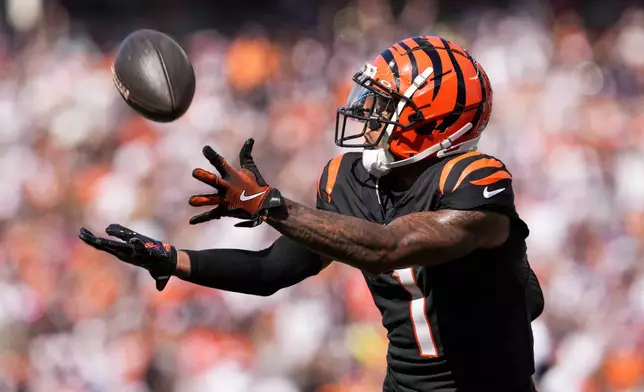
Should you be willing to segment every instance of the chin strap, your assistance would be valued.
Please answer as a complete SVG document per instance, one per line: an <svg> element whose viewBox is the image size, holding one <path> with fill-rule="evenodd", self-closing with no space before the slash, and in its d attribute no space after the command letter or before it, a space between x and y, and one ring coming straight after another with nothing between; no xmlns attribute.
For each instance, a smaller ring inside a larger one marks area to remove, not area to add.
<svg viewBox="0 0 644 392"><path fill-rule="evenodd" d="M437 157L442 158L451 155L472 151L477 149L480 136L462 143L460 143L451 147L437 152Z"/></svg>
<svg viewBox="0 0 644 392"><path fill-rule="evenodd" d="M393 161L393 158L389 152L384 148L378 148L376 149L365 149L362 153L362 163L365 169L371 174L378 178L382 176L387 174L390 170L388 163Z"/></svg>
<svg viewBox="0 0 644 392"><path fill-rule="evenodd" d="M435 153L440 157L446 156L476 149L479 137L456 145L452 144L471 129L473 125L468 123L448 138L412 157L398 161L395 160L392 154L387 151L386 147L382 146L376 149L364 150L362 154L362 162L365 169L372 175L376 177L381 177L387 174L393 168L404 166L420 161Z"/></svg>

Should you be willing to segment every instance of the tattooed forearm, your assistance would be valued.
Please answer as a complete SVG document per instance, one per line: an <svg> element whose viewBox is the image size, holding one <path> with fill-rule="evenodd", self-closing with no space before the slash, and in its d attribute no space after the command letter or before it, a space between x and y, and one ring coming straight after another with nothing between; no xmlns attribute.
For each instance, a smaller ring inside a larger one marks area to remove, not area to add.
<svg viewBox="0 0 644 392"><path fill-rule="evenodd" d="M394 220L391 224L384 226L353 217L312 209L291 201L286 200L286 209L281 215L268 217L268 223L283 234L328 257L371 273L376 273L414 265L429 265L441 263L467 254L478 248L497 246L504 242L507 237L509 223L507 218L497 214L475 211L463 211L445 210L434 212L415 213Z"/></svg>
<svg viewBox="0 0 644 392"><path fill-rule="evenodd" d="M387 236L383 226L353 217L349 217L327 211L315 210L286 199L286 212L280 217L269 217L268 223L283 234L319 253L338 261L344 262L358 268L368 271L384 263L388 249L395 247L395 239Z"/></svg>
<svg viewBox="0 0 644 392"><path fill-rule="evenodd" d="M394 260L402 260L404 265L399 267L413 265L429 265L443 263L466 255L477 249L484 248L490 248L502 245L506 240L509 233L509 219L505 216L489 212L477 211L442 210L434 212L427 212L411 214L394 220L388 227L397 239L397 246L393 254Z"/></svg>

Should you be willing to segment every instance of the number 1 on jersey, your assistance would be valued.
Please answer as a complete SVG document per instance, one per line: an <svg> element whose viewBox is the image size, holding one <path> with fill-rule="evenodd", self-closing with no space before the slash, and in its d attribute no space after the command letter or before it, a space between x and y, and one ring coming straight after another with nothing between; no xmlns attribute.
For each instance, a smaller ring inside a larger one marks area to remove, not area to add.
<svg viewBox="0 0 644 392"><path fill-rule="evenodd" d="M433 336L430 324L426 312L426 299L419 287L416 281L413 268L407 268L394 271L393 275L401 284L405 290L409 292L411 296L410 305L410 317L415 336L419 350L421 357L438 357L438 351Z"/></svg>

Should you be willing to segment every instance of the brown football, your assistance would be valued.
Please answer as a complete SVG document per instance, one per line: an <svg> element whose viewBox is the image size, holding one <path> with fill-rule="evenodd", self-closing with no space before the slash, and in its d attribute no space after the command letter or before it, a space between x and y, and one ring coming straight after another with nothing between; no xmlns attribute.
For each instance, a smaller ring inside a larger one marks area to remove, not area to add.
<svg viewBox="0 0 644 392"><path fill-rule="evenodd" d="M157 122L171 122L182 116L189 108L194 96L196 82L193 66L185 52L177 42L170 37L160 32L152 30L137 30L125 38L118 50L112 69L112 73L115 86L127 104L144 117Z"/></svg>

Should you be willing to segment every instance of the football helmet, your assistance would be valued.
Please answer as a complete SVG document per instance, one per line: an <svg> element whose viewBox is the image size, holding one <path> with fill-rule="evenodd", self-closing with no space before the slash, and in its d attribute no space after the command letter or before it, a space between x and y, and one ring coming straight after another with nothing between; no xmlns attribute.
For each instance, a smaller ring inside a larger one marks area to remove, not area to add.
<svg viewBox="0 0 644 392"><path fill-rule="evenodd" d="M418 36L403 40L386 49L353 76L354 85L344 106L337 109L335 141L339 147L364 147L363 164L368 171L377 176L385 174L392 168L409 164L430 157L440 157L476 149L478 141L489 120L492 108L492 91L489 79L481 66L463 47L438 36Z"/></svg>

